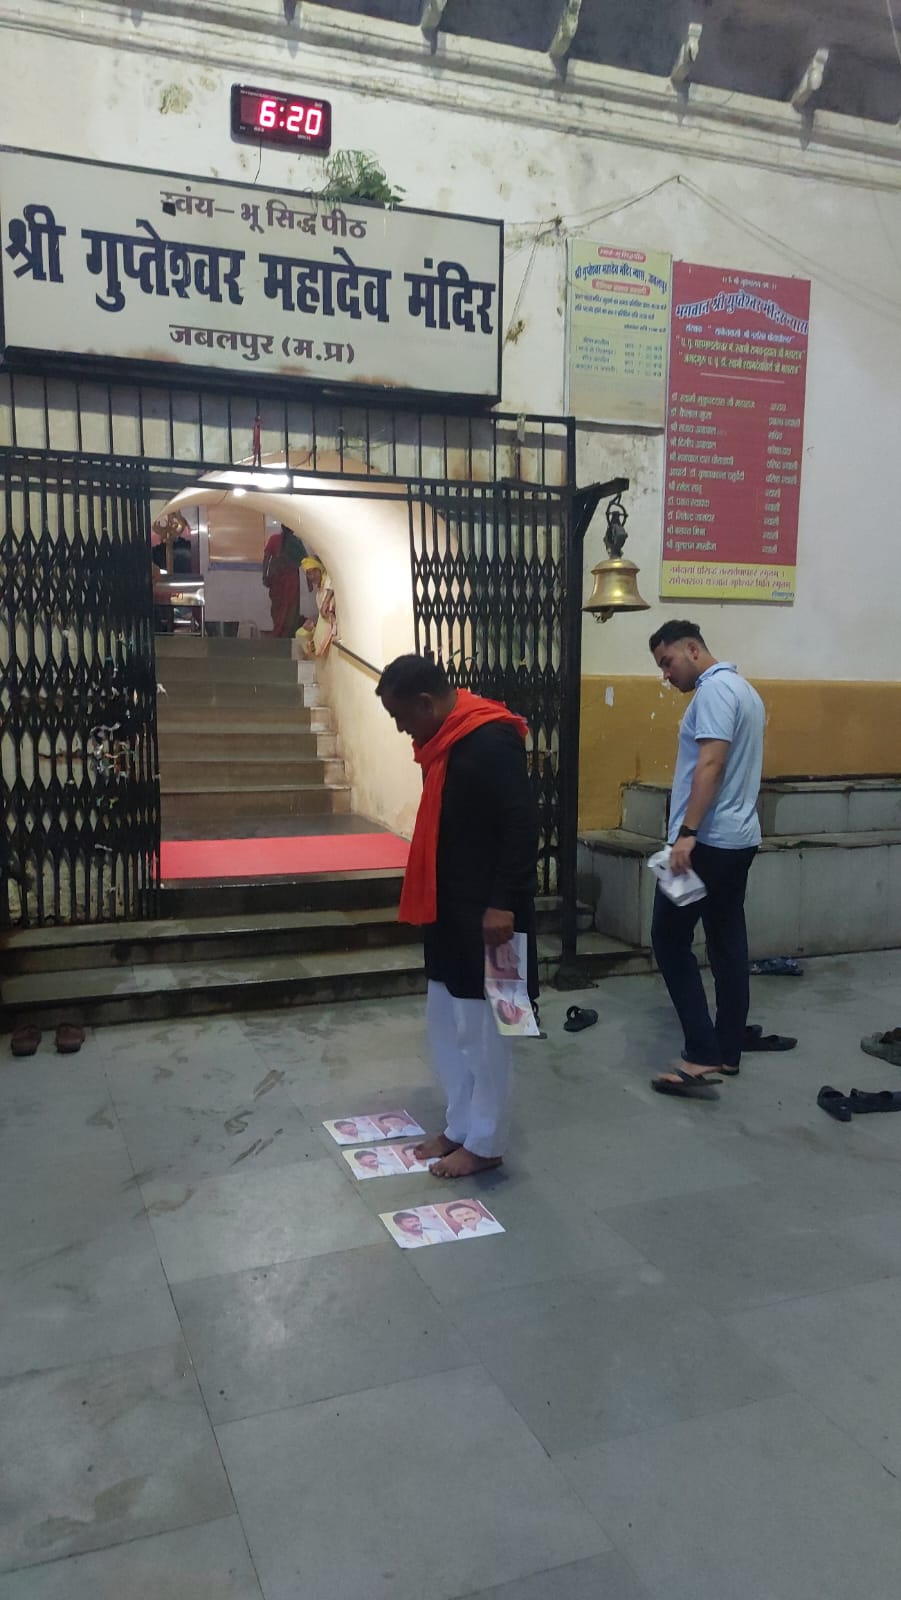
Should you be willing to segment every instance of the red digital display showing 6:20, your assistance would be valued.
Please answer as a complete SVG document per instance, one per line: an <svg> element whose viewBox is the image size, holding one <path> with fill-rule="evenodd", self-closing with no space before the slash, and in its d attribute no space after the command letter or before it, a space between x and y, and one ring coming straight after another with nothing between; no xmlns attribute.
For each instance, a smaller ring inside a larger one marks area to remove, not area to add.
<svg viewBox="0 0 901 1600"><path fill-rule="evenodd" d="M233 84L231 99L232 134L236 137L263 143L327 153L331 144L331 105L327 101Z"/></svg>

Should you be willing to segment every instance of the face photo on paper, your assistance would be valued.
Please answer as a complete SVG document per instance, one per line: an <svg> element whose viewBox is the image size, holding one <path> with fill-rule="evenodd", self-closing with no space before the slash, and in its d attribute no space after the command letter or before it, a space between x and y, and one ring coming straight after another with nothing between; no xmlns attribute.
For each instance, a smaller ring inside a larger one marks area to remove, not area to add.
<svg viewBox="0 0 901 1600"><path fill-rule="evenodd" d="M405 1109L376 1114L371 1118L381 1137L387 1139L425 1138L425 1131Z"/></svg>
<svg viewBox="0 0 901 1600"><path fill-rule="evenodd" d="M396 1152L405 1169L411 1172L426 1172L430 1170L432 1161L423 1162L415 1155L415 1145L410 1143L394 1146ZM432 1160L439 1159L433 1156Z"/></svg>
<svg viewBox="0 0 901 1600"><path fill-rule="evenodd" d="M539 1030L535 1021L533 1008L525 984L512 984L490 981L485 984L485 995L490 1005L499 1033L512 1037L537 1036Z"/></svg>
<svg viewBox="0 0 901 1600"><path fill-rule="evenodd" d="M494 947L485 945L485 970L486 980L496 979L511 982L522 981L525 977L526 935L516 933L512 938L504 943Z"/></svg>
<svg viewBox="0 0 901 1600"><path fill-rule="evenodd" d="M404 1109L384 1113L360 1115L324 1121L323 1126L335 1142L341 1145L369 1144L390 1139L425 1136L425 1131Z"/></svg>
<svg viewBox="0 0 901 1600"><path fill-rule="evenodd" d="M404 1174L407 1170L400 1158L390 1146L365 1147L342 1150L342 1155L356 1179L360 1180L382 1176L395 1176Z"/></svg>
<svg viewBox="0 0 901 1600"><path fill-rule="evenodd" d="M381 1214L380 1219L396 1242L402 1249L414 1249L434 1244L455 1242L457 1237L453 1230L441 1216L437 1207L428 1205L416 1208L404 1209Z"/></svg>
<svg viewBox="0 0 901 1600"><path fill-rule="evenodd" d="M355 1116L323 1122L323 1126L335 1142L341 1145L350 1145L370 1143L379 1140L383 1137L368 1116Z"/></svg>
<svg viewBox="0 0 901 1600"><path fill-rule="evenodd" d="M503 1227L481 1202L473 1199L459 1199L437 1205L435 1209L451 1229L458 1240L500 1234L505 1231Z"/></svg>

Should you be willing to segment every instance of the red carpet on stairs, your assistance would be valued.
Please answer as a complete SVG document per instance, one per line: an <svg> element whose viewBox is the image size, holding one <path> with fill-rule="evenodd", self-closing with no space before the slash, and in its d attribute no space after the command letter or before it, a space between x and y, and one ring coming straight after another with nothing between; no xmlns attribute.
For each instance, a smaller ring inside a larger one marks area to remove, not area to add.
<svg viewBox="0 0 901 1600"><path fill-rule="evenodd" d="M239 879L252 882L267 877L289 877L313 874L402 868L406 866L409 843L387 832L312 836L165 841L161 845L161 876L163 881L210 879Z"/></svg>

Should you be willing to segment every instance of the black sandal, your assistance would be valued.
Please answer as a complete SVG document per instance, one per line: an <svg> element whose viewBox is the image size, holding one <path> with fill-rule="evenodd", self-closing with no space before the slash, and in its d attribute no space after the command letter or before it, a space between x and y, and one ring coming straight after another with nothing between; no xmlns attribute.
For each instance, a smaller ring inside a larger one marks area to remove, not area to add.
<svg viewBox="0 0 901 1600"><path fill-rule="evenodd" d="M748 1025L745 1030L742 1046L742 1052L783 1052L793 1049L797 1044L797 1039L790 1036L782 1036L775 1034L764 1035L760 1025Z"/></svg>
<svg viewBox="0 0 901 1600"><path fill-rule="evenodd" d="M837 1120L844 1123L850 1122L852 1118L852 1107L849 1098L831 1086L823 1086L817 1096L817 1105L828 1114Z"/></svg>
<svg viewBox="0 0 901 1600"><path fill-rule="evenodd" d="M853 1087L850 1091L849 1101L854 1114L901 1111L901 1092L887 1090L871 1092L860 1091Z"/></svg>
<svg viewBox="0 0 901 1600"><path fill-rule="evenodd" d="M566 1019L563 1026L565 1031L575 1032L583 1030L597 1023L598 1019L597 1011L587 1008L583 1008L573 1005L567 1010Z"/></svg>
<svg viewBox="0 0 901 1600"><path fill-rule="evenodd" d="M718 1098L704 1094L705 1090L720 1085L723 1080L710 1074L720 1069L710 1069L702 1074L692 1074L674 1066L670 1071L670 1076L662 1075L651 1080L651 1087L660 1094L691 1098L697 1091L701 1091L699 1098ZM680 1082L670 1081L673 1076L679 1078Z"/></svg>

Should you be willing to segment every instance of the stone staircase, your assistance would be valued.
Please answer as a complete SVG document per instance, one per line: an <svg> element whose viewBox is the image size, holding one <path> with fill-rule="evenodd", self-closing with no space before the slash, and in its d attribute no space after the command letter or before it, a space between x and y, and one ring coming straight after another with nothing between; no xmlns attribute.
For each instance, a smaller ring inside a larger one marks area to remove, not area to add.
<svg viewBox="0 0 901 1600"><path fill-rule="evenodd" d="M158 716L163 837L216 837L242 833L247 824L257 824L264 833L266 818L284 819L351 812L351 790L339 755L331 710L321 703L314 663L293 661L291 640L212 638L173 635L157 638Z"/></svg>
<svg viewBox="0 0 901 1600"><path fill-rule="evenodd" d="M827 955L901 946L901 778L863 778L859 779L766 781L758 803L764 839L748 885L747 914L751 955ZM645 863L665 839L669 793L664 786L634 784L624 787L622 828L583 834L579 847L579 897L593 907L596 930L639 950L649 950L654 880Z"/></svg>
<svg viewBox="0 0 901 1600"><path fill-rule="evenodd" d="M316 875L256 884L233 883L163 888L159 921L9 931L0 937L3 959L0 1033L26 1020L49 1028L64 1020L93 1025L370 999L425 991L419 932L396 922L402 873L389 871ZM648 970L647 958L618 941L591 932L589 911L583 908L579 963L587 984L593 977ZM551 982L559 962L559 906L552 898L538 903L540 973L544 983Z"/></svg>
<svg viewBox="0 0 901 1600"><path fill-rule="evenodd" d="M28 1019L49 1028L66 1019L89 1025L375 998L423 991L425 987L419 931L397 923L401 871L376 870L310 874L251 882L236 880L164 884L156 921L10 930L0 935L0 1032ZM299 831L326 832L352 826L350 795L330 710L321 703L313 665L291 660L291 641L203 638L176 635L157 639L158 710L163 838L227 838ZM579 964L587 982L606 973L647 970L647 958L616 940L595 933L586 907L582 910ZM542 978L550 982L559 963L559 905L552 898L539 905L539 953Z"/></svg>

